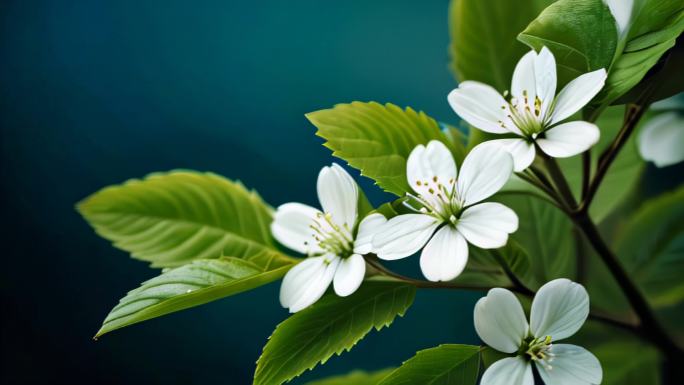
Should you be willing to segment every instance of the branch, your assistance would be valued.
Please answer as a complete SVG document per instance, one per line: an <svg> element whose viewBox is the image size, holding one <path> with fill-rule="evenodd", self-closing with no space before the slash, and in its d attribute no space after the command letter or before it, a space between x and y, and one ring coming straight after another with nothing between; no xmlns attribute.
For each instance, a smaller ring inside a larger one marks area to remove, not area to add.
<svg viewBox="0 0 684 385"><path fill-rule="evenodd" d="M383 275L387 276L412 285L418 288L456 289L486 292L491 289L491 286L466 285L447 282L435 282L419 280L399 274L383 266L378 257L374 254L367 254L363 256L366 262ZM505 273L513 285L505 288L522 295L533 298L536 292L524 286L510 270L506 268L504 263L500 260L501 255L495 252L494 256L501 265ZM626 330L633 332L639 336L639 331L635 325L616 319L593 312L589 314L589 319L604 323Z"/></svg>
<svg viewBox="0 0 684 385"><path fill-rule="evenodd" d="M583 170L582 173L582 189L581 196L583 201L585 200L589 189L590 180L591 176L591 150L586 150L582 155Z"/></svg>
<svg viewBox="0 0 684 385"><path fill-rule="evenodd" d="M630 105L627 114L625 121L623 125L612 144L600 155L596 173L589 186L581 204L577 209L578 212L586 212L595 196L608 170L622 148L629 138L648 106L646 105Z"/></svg>
<svg viewBox="0 0 684 385"><path fill-rule="evenodd" d="M675 344L671 340L665 331L660 325L645 298L621 265L618 259L608 247L587 212L584 211L572 217L576 224L583 232L598 254L609 269L629 301L632 307L640 319L640 324L638 327L639 333L657 345L665 352L669 354L683 354L682 350Z"/></svg>
<svg viewBox="0 0 684 385"><path fill-rule="evenodd" d="M540 154L545 163L545 164L553 182L563 198L567 207L573 209L577 207L577 203L569 185L563 173L555 159L546 154L539 148L537 148L537 153Z"/></svg>

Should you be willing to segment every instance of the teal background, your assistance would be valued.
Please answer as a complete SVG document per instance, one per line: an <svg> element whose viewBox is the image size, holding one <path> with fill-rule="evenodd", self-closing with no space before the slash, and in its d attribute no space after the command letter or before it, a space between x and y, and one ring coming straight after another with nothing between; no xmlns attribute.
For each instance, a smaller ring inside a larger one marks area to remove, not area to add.
<svg viewBox="0 0 684 385"><path fill-rule="evenodd" d="M95 342L91 339L107 312L126 292L157 273L97 237L74 210L74 203L103 187L152 172L183 168L217 172L256 188L272 206L293 200L316 204L315 181L319 168L334 160L303 114L352 100L390 102L423 110L441 121L456 121L445 96L456 85L448 70L447 1L75 1L4 1L0 3L0 159L2 231L2 355L0 377L5 384L207 384L249 384L262 347L277 323L288 316L277 300L278 284L117 331ZM381 333L373 332L352 350L305 375L296 383L357 368L374 369L398 365L418 350L442 343L478 343L472 325L472 307L479 294L422 290L406 316ZM384 196L367 180L358 179L376 204ZM400 267L416 271L417 258Z"/></svg>

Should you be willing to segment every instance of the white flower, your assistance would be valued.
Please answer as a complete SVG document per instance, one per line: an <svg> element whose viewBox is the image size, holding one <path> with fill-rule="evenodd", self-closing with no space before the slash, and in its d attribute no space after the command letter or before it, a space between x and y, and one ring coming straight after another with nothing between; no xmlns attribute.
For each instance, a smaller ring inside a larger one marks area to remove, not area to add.
<svg viewBox="0 0 684 385"><path fill-rule="evenodd" d="M372 240L373 250L381 259L392 260L408 257L424 247L420 259L420 266L425 277L432 281L445 281L453 279L463 271L468 257L468 242L482 248L498 248L506 245L508 234L517 230L518 218L512 210L499 203L477 203L496 193L508 180L512 172L512 160L508 153L497 149L478 146L469 153L464 161L458 179L456 165L452 155L445 145L438 141L430 141L427 146L419 145L411 153L407 161L407 180L417 196L409 194L408 207L413 208L416 213L396 216L380 227Z"/></svg>
<svg viewBox="0 0 684 385"><path fill-rule="evenodd" d="M514 168L516 172L526 169L535 158L535 143L547 154L554 157L570 157L585 151L597 142L600 134L597 126L589 122L577 121L558 124L584 107L603 87L606 77L606 71L602 69L581 75L565 86L557 96L555 96L557 79L555 58L547 48L543 47L539 54L532 50L521 58L514 71L511 88L511 97L509 102L492 87L476 81L464 81L448 95L449 103L456 113L471 125L486 132L497 134L510 134L511 138L491 140L486 145L506 150L514 157Z"/></svg>
<svg viewBox="0 0 684 385"><path fill-rule="evenodd" d="M604 2L609 8L613 17L614 17L619 36L623 36L628 30L629 24L631 19L634 2L633 0L604 0Z"/></svg>
<svg viewBox="0 0 684 385"><path fill-rule="evenodd" d="M654 111L662 111L658 115L647 121L641 129L637 139L638 147L640 153L643 159L651 161L658 167L666 167L684 161L684 111L682 103L682 94L654 103L651 108Z"/></svg>
<svg viewBox="0 0 684 385"><path fill-rule="evenodd" d="M357 185L351 176L339 165L334 164L330 167L324 167L319 174L317 184L317 192L323 211L300 203L287 203L278 207L271 228L272 234L282 244L309 257L288 271L283 280L280 293L280 303L293 313L305 308L317 301L325 292L332 281L336 295L348 296L357 290L363 280L366 268L364 258L360 255L370 252L370 241L374 227L385 222L385 218L379 214L368 215L358 226L358 233L354 240L354 232L357 224L359 191Z"/></svg>
<svg viewBox="0 0 684 385"><path fill-rule="evenodd" d="M477 302L474 312L474 322L477 333L484 342L492 348L505 353L518 353L515 357L505 358L494 363L486 370L482 378L481 385L534 385L531 363L535 364L542 379L548 385L581 385L600 384L602 380L602 369L598 360L593 354L581 347L568 344L555 344L556 341L570 337L580 329L589 314L589 297L583 286L566 279L555 279L541 287L533 300L529 326L521 304L512 292L501 288L491 289L488 294Z"/></svg>

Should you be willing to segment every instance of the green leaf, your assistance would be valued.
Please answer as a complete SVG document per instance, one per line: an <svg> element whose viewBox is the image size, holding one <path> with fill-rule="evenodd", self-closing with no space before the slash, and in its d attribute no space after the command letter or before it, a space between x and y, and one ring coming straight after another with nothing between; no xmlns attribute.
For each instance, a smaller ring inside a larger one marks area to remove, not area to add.
<svg viewBox="0 0 684 385"><path fill-rule="evenodd" d="M291 262L274 253L268 255L256 255L255 260L262 263L265 257L271 261L266 265L256 264L247 260L229 257L206 260L197 260L177 268L171 269L145 282L138 288L129 292L109 314L97 334L96 338L113 330L178 311L197 306L258 287L281 278L292 266Z"/></svg>
<svg viewBox="0 0 684 385"><path fill-rule="evenodd" d="M603 370L603 378L602 385L657 385L661 383L661 357L655 347L635 337L635 335L597 322L588 321L580 331L578 335L572 337L568 342L584 347L598 358Z"/></svg>
<svg viewBox="0 0 684 385"><path fill-rule="evenodd" d="M617 47L617 32L615 22L609 9L602 0L559 0L548 7L519 34L518 39L538 51L544 46L548 47L554 54L558 67L559 87L578 76L584 73L602 68L609 68Z"/></svg>
<svg viewBox="0 0 684 385"><path fill-rule="evenodd" d="M513 240L531 260L531 275L518 277L527 280L528 284L535 283L544 283L554 279L563 277L572 279L576 273L576 243L573 231L574 226L570 219L560 210L545 200L525 195L499 194L495 199L514 210L520 219L518 230L508 238Z"/></svg>
<svg viewBox="0 0 684 385"><path fill-rule="evenodd" d="M529 49L515 40L517 35L545 8L554 1L550 0L533 0L521 2L506 0L452 0L449 12L449 29L451 38L450 51L452 60L451 67L458 81L474 80L489 84L501 92L510 88L512 74L517 62Z"/></svg>
<svg viewBox="0 0 684 385"><path fill-rule="evenodd" d="M278 385L297 376L321 363L325 363L333 354L339 354L349 350L373 328L377 330L390 325L397 315L403 316L412 303L415 295L415 287L404 284L384 281L365 281L357 292L348 297L339 297L333 294L325 296L314 305L295 314L278 325L264 348L263 353L258 361L254 379L254 385Z"/></svg>
<svg viewBox="0 0 684 385"><path fill-rule="evenodd" d="M417 112L410 108L403 109L393 104L382 105L375 102L354 102L350 104L338 104L334 108L316 111L306 115L310 122L318 128L317 135L326 140L325 146L333 151L333 155L347 161L351 166L360 170L362 175L372 178L381 188L398 196L403 196L409 188L406 178L406 159L415 146L427 143L431 140L439 140L445 143L455 155L463 150L457 150L457 144L447 138L436 121L422 112Z"/></svg>
<svg viewBox="0 0 684 385"><path fill-rule="evenodd" d="M626 225L616 241L617 254L632 277L646 294L652 304L656 306L664 306L676 304L684 299L684 281L681 276L684 269L684 187L680 187L677 191L668 193L644 203L638 211L634 214Z"/></svg>
<svg viewBox="0 0 684 385"><path fill-rule="evenodd" d="M394 369L389 368L371 372L357 370L345 375L331 377L306 383L306 385L376 385Z"/></svg>
<svg viewBox="0 0 684 385"><path fill-rule="evenodd" d="M607 105L626 93L639 83L653 66L657 63L664 53L674 46L677 38L684 30L684 9L680 0L634 0L631 27L620 48L624 47L611 66L604 90L596 99ZM634 93L631 98L620 100L621 103L632 102L638 99L640 93ZM669 82L673 80L665 77L664 82ZM646 88L647 84L643 84L642 90Z"/></svg>
<svg viewBox="0 0 684 385"><path fill-rule="evenodd" d="M153 267L175 267L197 259L217 258L223 255L236 257L249 256L273 247L273 241L270 234L269 225L272 220L272 209L253 191L249 191L239 182L233 182L215 174L189 171L171 171L173 172L152 174L141 180L136 179L130 180L121 185L104 188L78 204L77 209L91 225L99 235L113 242L114 246L130 253L135 258L150 262Z"/></svg>
<svg viewBox="0 0 684 385"><path fill-rule="evenodd" d="M437 347L424 350L417 352L415 356L407 361L383 380L379 385L419 384L424 385L475 385L478 378L480 363L480 347L468 345L445 344Z"/></svg>

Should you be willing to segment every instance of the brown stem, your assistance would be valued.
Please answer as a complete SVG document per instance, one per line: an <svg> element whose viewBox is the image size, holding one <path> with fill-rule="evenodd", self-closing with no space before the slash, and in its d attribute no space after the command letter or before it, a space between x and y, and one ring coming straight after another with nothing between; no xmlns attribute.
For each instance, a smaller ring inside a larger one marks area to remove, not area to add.
<svg viewBox="0 0 684 385"><path fill-rule="evenodd" d="M444 282L434 282L419 280L399 274L383 266L375 254L366 254L364 257L367 263L383 275L387 276L412 285L418 288L456 289L486 292L492 288L491 286L485 286L467 285ZM505 267L499 253L495 253L495 257L502 266L505 273L513 285L507 289L530 298L534 297L535 292L524 286L510 270ZM589 319L604 323L639 334L637 329L634 325L593 312L589 314Z"/></svg>
<svg viewBox="0 0 684 385"><path fill-rule="evenodd" d="M647 108L647 105L629 105L625 121L617 136L611 145L603 152L599 158L596 173L589 186L581 204L576 211L582 212L586 212L595 196L610 166L631 135L640 119L643 115Z"/></svg>
<svg viewBox="0 0 684 385"><path fill-rule="evenodd" d="M569 185L563 173L555 159L546 154L539 148L537 148L538 153L539 153L544 161L550 176L557 189L563 198L567 207L573 209L577 207L577 203Z"/></svg>
<svg viewBox="0 0 684 385"><path fill-rule="evenodd" d="M614 277L630 303L640 320L639 331L643 336L651 341L661 348L665 353L680 354L684 352L675 344L671 340L656 318L645 298L624 269L617 258L604 241L595 225L587 213L583 211L574 216L573 219L577 226L585 235Z"/></svg>
<svg viewBox="0 0 684 385"><path fill-rule="evenodd" d="M581 191L582 200L584 201L588 192L590 182L591 174L591 152L592 151L588 150L582 153L582 157L583 168L582 175L582 193Z"/></svg>

